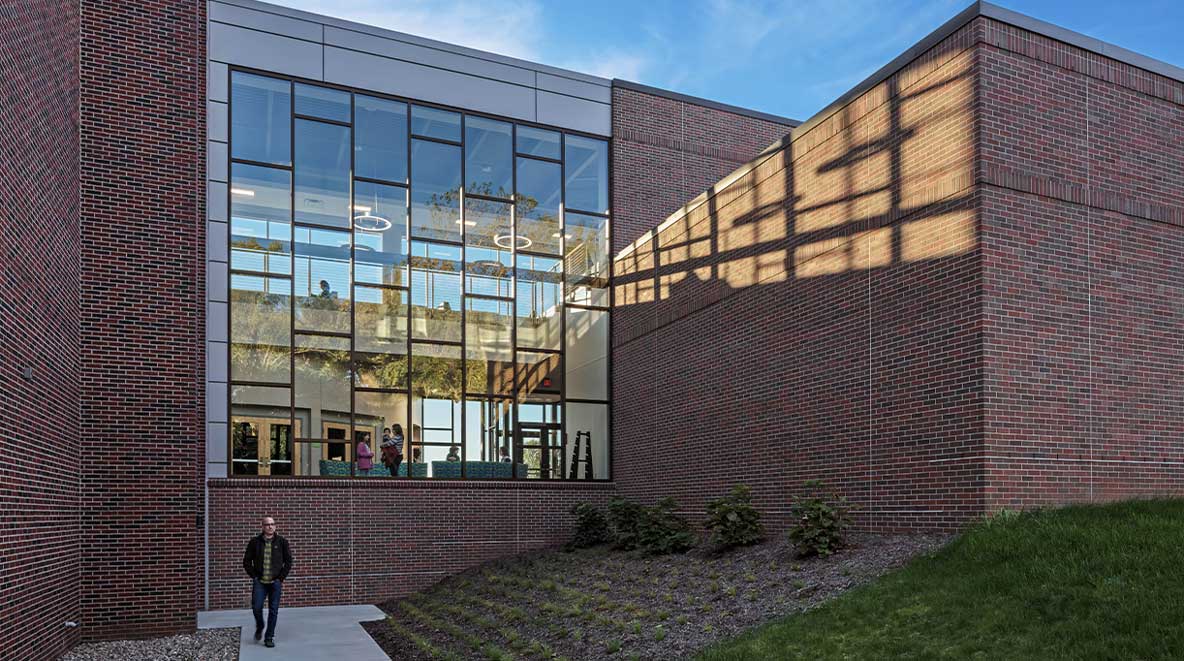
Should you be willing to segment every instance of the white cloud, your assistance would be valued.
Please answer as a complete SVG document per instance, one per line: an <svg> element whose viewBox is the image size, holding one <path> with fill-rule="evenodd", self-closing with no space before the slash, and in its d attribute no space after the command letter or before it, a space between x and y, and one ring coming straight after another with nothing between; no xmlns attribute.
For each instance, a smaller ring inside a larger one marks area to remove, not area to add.
<svg viewBox="0 0 1184 661"><path fill-rule="evenodd" d="M539 35L544 34L541 8L538 3L528 0L456 0L448 1L426 0L406 0L399 2L383 0L278 0L281 4L298 9L518 58L538 60Z"/></svg>
<svg viewBox="0 0 1184 661"><path fill-rule="evenodd" d="M617 78L634 81L640 79L651 65L651 59L638 53L609 50L599 50L590 55L585 57L560 60L557 66L575 71L605 78Z"/></svg>

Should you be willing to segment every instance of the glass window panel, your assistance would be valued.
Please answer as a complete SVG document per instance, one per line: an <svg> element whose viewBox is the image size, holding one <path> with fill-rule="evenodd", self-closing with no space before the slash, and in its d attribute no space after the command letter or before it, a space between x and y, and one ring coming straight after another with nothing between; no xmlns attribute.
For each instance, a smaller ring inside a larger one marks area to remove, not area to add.
<svg viewBox="0 0 1184 661"><path fill-rule="evenodd" d="M295 221L345 228L351 227L349 206L350 192L350 128L307 120L296 120L294 177L295 181Z"/></svg>
<svg viewBox="0 0 1184 661"><path fill-rule="evenodd" d="M360 476L387 477L391 475L390 467L384 465L381 460L381 448L385 437L394 437L396 430L403 440L395 444L405 459L410 456L410 442L405 431L408 427L408 402L406 394L371 392L359 391L354 394L355 450L364 439L374 454L372 461L372 469L365 473L360 467L355 474ZM395 468L399 476L407 476L407 463L401 463Z"/></svg>
<svg viewBox="0 0 1184 661"><path fill-rule="evenodd" d="M295 83L295 113L347 123L351 121L350 114L350 96L348 92L304 84Z"/></svg>
<svg viewBox="0 0 1184 661"><path fill-rule="evenodd" d="M512 222L509 204L468 198L465 205L465 224L467 292L477 294L510 297L511 293L513 259L510 244Z"/></svg>
<svg viewBox="0 0 1184 661"><path fill-rule="evenodd" d="M456 241L461 241L460 200L461 168L459 147L455 146L418 140L412 140L411 227L412 237Z"/></svg>
<svg viewBox="0 0 1184 661"><path fill-rule="evenodd" d="M561 420L561 408L558 395L536 394L527 397L518 405L518 432L512 457L522 464L528 478L560 479L567 474L564 464L563 442L560 428L553 426L543 427L533 426L529 423L548 423L556 426Z"/></svg>
<svg viewBox="0 0 1184 661"><path fill-rule="evenodd" d="M460 113L429 107L412 105L411 126L412 133L416 135L459 142L461 138L461 117Z"/></svg>
<svg viewBox="0 0 1184 661"><path fill-rule="evenodd" d="M461 430L460 413L460 396L462 365L460 346L413 344L412 355L412 434L413 454L419 449L422 462L427 463L428 476L435 476L437 471L433 471L433 462L445 462L454 444L458 457ZM431 444L439 444L433 450Z"/></svg>
<svg viewBox="0 0 1184 661"><path fill-rule="evenodd" d="M576 209L598 213L609 213L608 192L608 146L606 141L571 135L567 135L565 142L565 157L564 161L566 178L565 205L567 209Z"/></svg>
<svg viewBox="0 0 1184 661"><path fill-rule="evenodd" d="M407 291L364 287L359 285L355 289L355 329L354 333L357 385L364 387L407 389Z"/></svg>
<svg viewBox="0 0 1184 661"><path fill-rule="evenodd" d="M567 311L566 348L565 356L567 385L566 396L570 398L608 400L609 312L602 310L588 310L568 307Z"/></svg>
<svg viewBox="0 0 1184 661"><path fill-rule="evenodd" d="M561 206L560 178L561 168L559 164L519 157L517 167L517 193L516 198L518 245L519 249L550 254L560 254L561 239L559 214Z"/></svg>
<svg viewBox="0 0 1184 661"><path fill-rule="evenodd" d="M231 155L235 158L285 165L291 164L291 84L287 81L239 72L234 72L231 79L231 132L232 142Z"/></svg>
<svg viewBox="0 0 1184 661"><path fill-rule="evenodd" d="M518 125L517 130L517 153L559 160L560 156L560 136L558 132L533 127Z"/></svg>
<svg viewBox="0 0 1184 661"><path fill-rule="evenodd" d="M231 475L283 475L292 473L291 442L293 435L293 422L291 418L291 391L289 387L268 387L237 385L230 385L231 412Z"/></svg>
<svg viewBox="0 0 1184 661"><path fill-rule="evenodd" d="M559 393L562 385L562 373L560 369L561 358L559 354L530 352L518 350L517 355L518 370L517 374L519 399L526 398L537 393Z"/></svg>
<svg viewBox="0 0 1184 661"><path fill-rule="evenodd" d="M414 471L414 477L441 478L460 478L460 461L449 461L449 457L454 451L458 457L460 450L453 450L454 445L459 449L459 444L426 445L418 444L412 446L412 467Z"/></svg>
<svg viewBox="0 0 1184 661"><path fill-rule="evenodd" d="M461 327L461 248L456 246L418 242L412 242L411 273L412 333L415 338L429 339L459 342Z"/></svg>
<svg viewBox="0 0 1184 661"><path fill-rule="evenodd" d="M231 170L230 198L231 202L231 224L230 267L236 269L287 274L291 273L290 173L285 170L235 163Z"/></svg>
<svg viewBox="0 0 1184 661"><path fill-rule="evenodd" d="M412 343L411 391L417 399L446 399L459 401L461 380L461 347L454 345L444 345Z"/></svg>
<svg viewBox="0 0 1184 661"><path fill-rule="evenodd" d="M290 383L291 320L291 285L287 279L271 278L232 274L230 296L230 379L241 381Z"/></svg>
<svg viewBox="0 0 1184 661"><path fill-rule="evenodd" d="M407 232L407 194L404 188L359 181L355 185L353 210L354 218L354 276L356 282L403 286L407 286L408 239Z"/></svg>
<svg viewBox="0 0 1184 661"><path fill-rule="evenodd" d="M329 332L350 332L350 233L338 231L299 227L294 229L294 269L296 329Z"/></svg>
<svg viewBox="0 0 1184 661"><path fill-rule="evenodd" d="M517 258L517 346L559 350L562 344L560 310L561 263L558 259L519 254Z"/></svg>
<svg viewBox="0 0 1184 661"><path fill-rule="evenodd" d="M504 479L513 477L512 456L512 400L491 398L468 398L465 403L465 432L464 439L466 470L466 477L475 479L486 478Z"/></svg>
<svg viewBox="0 0 1184 661"><path fill-rule="evenodd" d="M609 475L609 441L608 404L599 404L568 402L566 406L567 424L566 430L568 441L566 451L566 464L569 468L566 479L607 479Z"/></svg>
<svg viewBox="0 0 1184 661"><path fill-rule="evenodd" d="M469 193L506 198L510 198L513 191L513 146L512 125L508 123L469 115L465 120L466 180L466 189Z"/></svg>
<svg viewBox="0 0 1184 661"><path fill-rule="evenodd" d="M586 305L609 306L609 282L610 264L608 234L608 218L571 213L565 213L565 272L568 302Z"/></svg>
<svg viewBox="0 0 1184 661"><path fill-rule="evenodd" d="M407 182L407 104L388 100L356 95L355 100L355 160L356 176L398 182Z"/></svg>
<svg viewBox="0 0 1184 661"><path fill-rule="evenodd" d="M512 301L468 298L465 319L466 391L473 394L513 395L513 346L512 342L513 322Z"/></svg>
<svg viewBox="0 0 1184 661"><path fill-rule="evenodd" d="M294 404L297 415L308 422L307 434L301 438L339 441L333 445L347 445L350 437L350 342L349 338L306 335L297 334L295 338L294 355L295 378ZM330 448L331 455L347 462L352 453L348 448Z"/></svg>

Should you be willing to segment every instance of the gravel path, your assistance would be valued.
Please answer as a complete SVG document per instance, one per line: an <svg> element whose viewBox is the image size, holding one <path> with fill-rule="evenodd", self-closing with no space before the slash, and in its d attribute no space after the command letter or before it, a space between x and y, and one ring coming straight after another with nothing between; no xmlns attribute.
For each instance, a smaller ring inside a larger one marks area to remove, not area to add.
<svg viewBox="0 0 1184 661"><path fill-rule="evenodd" d="M200 629L195 633L151 639L79 644L63 657L61 661L109 661L124 660L147 661L237 661L239 654L240 628Z"/></svg>

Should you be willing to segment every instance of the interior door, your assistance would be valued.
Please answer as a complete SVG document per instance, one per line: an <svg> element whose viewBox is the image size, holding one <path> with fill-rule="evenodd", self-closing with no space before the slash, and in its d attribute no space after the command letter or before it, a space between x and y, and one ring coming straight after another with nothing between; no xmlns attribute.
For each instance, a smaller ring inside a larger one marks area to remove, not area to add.
<svg viewBox="0 0 1184 661"><path fill-rule="evenodd" d="M550 423L519 422L516 429L515 446L513 456L515 462L527 465L527 477L533 479L562 479L565 473L565 445L560 424Z"/></svg>

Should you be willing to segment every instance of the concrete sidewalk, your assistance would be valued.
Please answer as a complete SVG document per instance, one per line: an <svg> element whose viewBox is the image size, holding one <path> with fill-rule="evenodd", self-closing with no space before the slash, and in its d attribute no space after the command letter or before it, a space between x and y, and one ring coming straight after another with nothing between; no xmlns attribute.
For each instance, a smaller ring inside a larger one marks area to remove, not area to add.
<svg viewBox="0 0 1184 661"><path fill-rule="evenodd" d="M276 647L269 649L253 640L254 620L250 610L230 610L198 612L198 629L241 627L239 661L320 661L324 660L377 661L390 661L388 657L359 623L363 621L383 619L385 614L374 605L281 608L275 637Z"/></svg>

